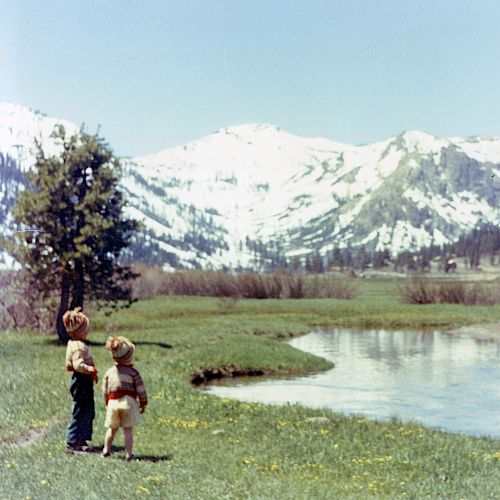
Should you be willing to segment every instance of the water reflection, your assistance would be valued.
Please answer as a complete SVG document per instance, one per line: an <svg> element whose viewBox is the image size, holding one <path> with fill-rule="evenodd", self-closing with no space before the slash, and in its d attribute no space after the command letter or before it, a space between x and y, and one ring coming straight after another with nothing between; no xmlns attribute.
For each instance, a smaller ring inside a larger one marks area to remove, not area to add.
<svg viewBox="0 0 500 500"><path fill-rule="evenodd" d="M267 380L252 384L242 383L211 386L205 390L221 396L247 401L274 403L296 402L313 407L326 407L339 412L365 415L373 418L384 419L394 416L404 419L414 419L425 425L457 432L500 437L500 345L494 342L486 342L467 337L459 337L439 332L426 332L334 329L329 331L319 330L291 341L292 346L328 359L335 363L335 368L329 371L295 379Z"/></svg>

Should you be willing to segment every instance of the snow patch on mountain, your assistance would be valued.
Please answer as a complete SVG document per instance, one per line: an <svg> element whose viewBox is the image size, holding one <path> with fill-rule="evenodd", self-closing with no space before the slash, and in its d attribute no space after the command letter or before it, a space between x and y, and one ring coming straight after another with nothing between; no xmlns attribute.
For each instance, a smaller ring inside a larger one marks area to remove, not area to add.
<svg viewBox="0 0 500 500"><path fill-rule="evenodd" d="M60 150L60 146L55 143L51 136L56 125L63 125L69 134L75 133L78 129L76 125L66 120L57 118L49 117L39 112L27 107L12 103L0 103L0 151L5 155L9 155L17 160L21 169L26 170L34 164L35 154L34 141L36 140L43 144L45 153L49 155L57 154Z"/></svg>
<svg viewBox="0 0 500 500"><path fill-rule="evenodd" d="M371 250L389 249L394 253L432 243L444 244L480 222L500 223L499 203L500 143L499 138L438 138L424 132L409 131L376 143L360 146L345 144L322 138L306 138L291 134L274 125L253 123L222 128L198 140L123 162L122 188L129 200L128 214L144 223L133 245L131 258L143 258L166 267L251 267L263 262L263 255L271 247L290 258L318 251L324 253L336 246L340 247L365 245ZM75 125L14 104L0 104L0 152L18 161L24 171L33 163L33 141L38 138L47 154L57 154L58 148L51 135L56 124L62 123L71 134L79 129ZM0 225L8 224L10 205L22 186L11 179L12 163L4 163L4 191L12 195L0 200Z"/></svg>

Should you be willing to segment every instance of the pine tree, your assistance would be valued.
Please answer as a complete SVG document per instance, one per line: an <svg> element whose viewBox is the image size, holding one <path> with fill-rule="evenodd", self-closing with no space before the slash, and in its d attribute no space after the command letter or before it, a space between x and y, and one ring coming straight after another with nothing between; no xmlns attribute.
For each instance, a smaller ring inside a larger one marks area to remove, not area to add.
<svg viewBox="0 0 500 500"><path fill-rule="evenodd" d="M20 234L13 250L14 256L28 272L31 282L42 295L48 295L51 290L60 290L59 308L56 320L56 329L61 342L67 341L68 337L62 322L62 316L67 309L79 306L83 308L85 299L93 300L102 305L117 309L119 301L130 300L130 280L136 276L129 267L118 264L119 253L129 244L132 233L139 227L137 222L124 216L123 211L126 202L118 188L120 162L102 138L86 133L83 129L68 138L63 126L57 126L53 134L54 139L61 149L59 156L46 156L41 143L36 143L36 164L28 174L29 188L18 197L13 213L17 222L31 231Z"/></svg>
<svg viewBox="0 0 500 500"><path fill-rule="evenodd" d="M297 256L293 256L291 259L290 265L290 269L295 272L298 272L302 270L303 266L303 264L301 258Z"/></svg>
<svg viewBox="0 0 500 500"><path fill-rule="evenodd" d="M356 255L355 262L355 267L362 270L365 270L368 266L370 262L370 256L367 251L364 245L362 245L358 250Z"/></svg>
<svg viewBox="0 0 500 500"><path fill-rule="evenodd" d="M340 249L336 246L333 250L331 260L330 262L332 266L341 270L342 272L344 265L344 259Z"/></svg>
<svg viewBox="0 0 500 500"><path fill-rule="evenodd" d="M316 251L312 257L310 263L310 272L317 273L324 273L325 269L324 268L323 258L319 252L320 251Z"/></svg>
<svg viewBox="0 0 500 500"><path fill-rule="evenodd" d="M352 249L350 245L343 251L343 256L344 266L349 268L353 266L354 262L353 260Z"/></svg>

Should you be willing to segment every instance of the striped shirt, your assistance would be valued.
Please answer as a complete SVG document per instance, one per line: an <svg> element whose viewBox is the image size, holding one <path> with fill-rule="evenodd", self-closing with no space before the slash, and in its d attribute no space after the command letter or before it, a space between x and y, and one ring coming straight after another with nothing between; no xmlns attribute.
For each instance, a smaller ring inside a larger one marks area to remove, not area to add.
<svg viewBox="0 0 500 500"><path fill-rule="evenodd" d="M117 364L106 371L103 382L103 393L106 406L110 399L118 399L127 395L135 399L139 398L139 405L142 407L146 406L148 401L145 387L139 372L131 365L123 365Z"/></svg>
<svg viewBox="0 0 500 500"><path fill-rule="evenodd" d="M67 371L74 371L86 374L93 374L96 370L94 361L89 347L87 343L81 340L69 340L67 344L66 355L66 367Z"/></svg>

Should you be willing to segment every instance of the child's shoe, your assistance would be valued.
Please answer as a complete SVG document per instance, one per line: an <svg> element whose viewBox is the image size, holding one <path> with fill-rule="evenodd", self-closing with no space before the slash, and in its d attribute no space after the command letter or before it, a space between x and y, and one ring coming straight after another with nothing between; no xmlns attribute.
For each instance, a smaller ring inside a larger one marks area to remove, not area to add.
<svg viewBox="0 0 500 500"><path fill-rule="evenodd" d="M87 443L88 442L84 441L79 443L79 451L82 452L86 453L90 452L90 448Z"/></svg>
<svg viewBox="0 0 500 500"><path fill-rule="evenodd" d="M77 443L67 443L66 446L66 452L70 454L82 453L81 452L81 446L76 444Z"/></svg>

